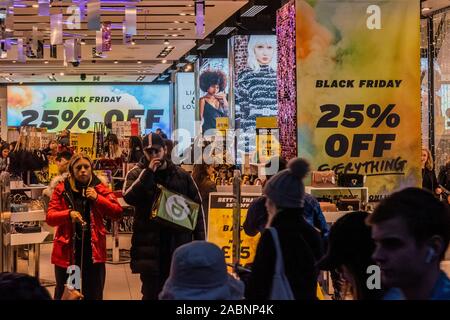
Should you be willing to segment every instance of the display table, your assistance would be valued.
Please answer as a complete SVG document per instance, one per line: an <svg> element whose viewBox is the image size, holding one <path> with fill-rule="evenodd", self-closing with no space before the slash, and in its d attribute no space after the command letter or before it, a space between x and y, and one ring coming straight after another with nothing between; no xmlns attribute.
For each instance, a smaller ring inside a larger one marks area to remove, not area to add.
<svg viewBox="0 0 450 320"><path fill-rule="evenodd" d="M367 187L325 187L321 188L317 187L305 186L305 192L312 195L316 197L320 197L324 195L332 195L342 197L349 195L354 197L354 192L358 194L361 201L361 210L364 210L369 198L369 192ZM327 223L334 223L338 219L347 213L351 212L353 211L338 211L334 212L323 212Z"/></svg>

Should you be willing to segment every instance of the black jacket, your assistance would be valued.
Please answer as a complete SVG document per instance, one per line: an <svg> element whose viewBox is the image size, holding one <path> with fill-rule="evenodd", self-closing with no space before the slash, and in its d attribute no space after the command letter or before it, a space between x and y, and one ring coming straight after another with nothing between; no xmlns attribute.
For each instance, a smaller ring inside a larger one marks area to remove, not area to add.
<svg viewBox="0 0 450 320"><path fill-rule="evenodd" d="M434 169L430 170L426 168L425 168L423 169L422 170L422 187L429 190L430 191L434 194L435 193L435 189L439 187L439 186Z"/></svg>
<svg viewBox="0 0 450 320"><path fill-rule="evenodd" d="M164 186L169 190L186 196L201 205L201 199L197 188L191 176L168 160L166 170L151 171L148 167L149 162L143 157L139 163L127 174L123 192L125 201L135 207L135 215L131 247L131 268L133 273L145 273L163 277L167 277L169 272L172 254L176 248L193 240L205 240L205 230L203 209L198 216L197 226L194 232L175 230L150 219L150 215L153 204L156 199L157 184Z"/></svg>
<svg viewBox="0 0 450 320"><path fill-rule="evenodd" d="M285 268L285 272L296 300L316 300L317 280L319 271L315 266L316 261L320 259L323 253L323 248L320 234L303 218L302 209L287 209L278 213L271 225L277 230L283 256ZM269 299L272 285L272 280L275 268L276 254L272 236L270 232L266 230L263 234L258 245L249 281L246 290L246 298L250 300L265 300Z"/></svg>

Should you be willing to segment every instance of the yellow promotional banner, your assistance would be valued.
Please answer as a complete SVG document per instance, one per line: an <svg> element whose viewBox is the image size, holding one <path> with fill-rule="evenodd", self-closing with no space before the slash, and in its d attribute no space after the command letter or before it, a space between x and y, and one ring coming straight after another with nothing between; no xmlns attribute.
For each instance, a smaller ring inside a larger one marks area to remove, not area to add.
<svg viewBox="0 0 450 320"><path fill-rule="evenodd" d="M59 173L58 166L54 163L49 163L48 169L49 173L49 181L50 181L55 177L59 175Z"/></svg>
<svg viewBox="0 0 450 320"><path fill-rule="evenodd" d="M296 10L298 139L299 156L309 159L314 170L333 170L338 174L346 173L367 175L366 185L370 194L369 201L376 201L401 188L421 185L420 153L421 149L420 70L420 10L419 1L409 0L388 0L352 1L318 0L312 1L296 0Z"/></svg>
<svg viewBox="0 0 450 320"><path fill-rule="evenodd" d="M208 232L207 241L211 242L217 245L223 250L225 257L227 263L232 263L233 231L233 204L234 198L231 194L219 193L210 193L210 198L208 220ZM242 227L247 215L247 210L250 204L254 199L259 197L259 195L248 195L242 194L241 207L241 247L240 264L244 266L253 262L255 255L257 246L260 236L250 237L245 234Z"/></svg>
<svg viewBox="0 0 450 320"><path fill-rule="evenodd" d="M277 124L277 117L256 117L256 137L257 163L267 163L272 157L280 155L279 130Z"/></svg>
<svg viewBox="0 0 450 320"><path fill-rule="evenodd" d="M94 137L93 133L77 133L73 134L73 133L70 135L71 145L74 149L74 153L82 153L87 155L93 159L95 158L95 151L93 147L93 143Z"/></svg>

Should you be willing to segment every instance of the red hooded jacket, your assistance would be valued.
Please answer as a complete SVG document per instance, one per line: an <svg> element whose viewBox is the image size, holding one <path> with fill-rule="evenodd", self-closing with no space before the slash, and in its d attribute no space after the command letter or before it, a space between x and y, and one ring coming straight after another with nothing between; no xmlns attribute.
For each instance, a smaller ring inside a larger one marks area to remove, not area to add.
<svg viewBox="0 0 450 320"><path fill-rule="evenodd" d="M69 214L71 210L69 205L63 194L65 191L65 185L63 180L56 187L52 195L47 214L46 222L51 226L57 227L55 234L51 262L60 267L66 268L71 264L73 256L73 247L72 243L73 229L73 225ZM120 218L122 213L122 208L113 192L107 187L101 183L93 186L98 195L98 197L95 202L91 202L91 226L92 258L94 263L102 263L106 262L106 230L104 225L103 218L108 217L114 219Z"/></svg>

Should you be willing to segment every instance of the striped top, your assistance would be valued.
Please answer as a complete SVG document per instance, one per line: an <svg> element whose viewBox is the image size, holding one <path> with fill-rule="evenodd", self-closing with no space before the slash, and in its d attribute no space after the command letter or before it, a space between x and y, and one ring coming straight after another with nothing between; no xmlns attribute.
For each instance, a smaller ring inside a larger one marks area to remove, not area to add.
<svg viewBox="0 0 450 320"><path fill-rule="evenodd" d="M256 118L266 116L277 116L277 76L276 71L271 70L268 65L262 65L259 72L255 72L251 70L245 70L238 76L236 87L236 119L240 119L241 127L242 131L254 131L256 127Z"/></svg>

